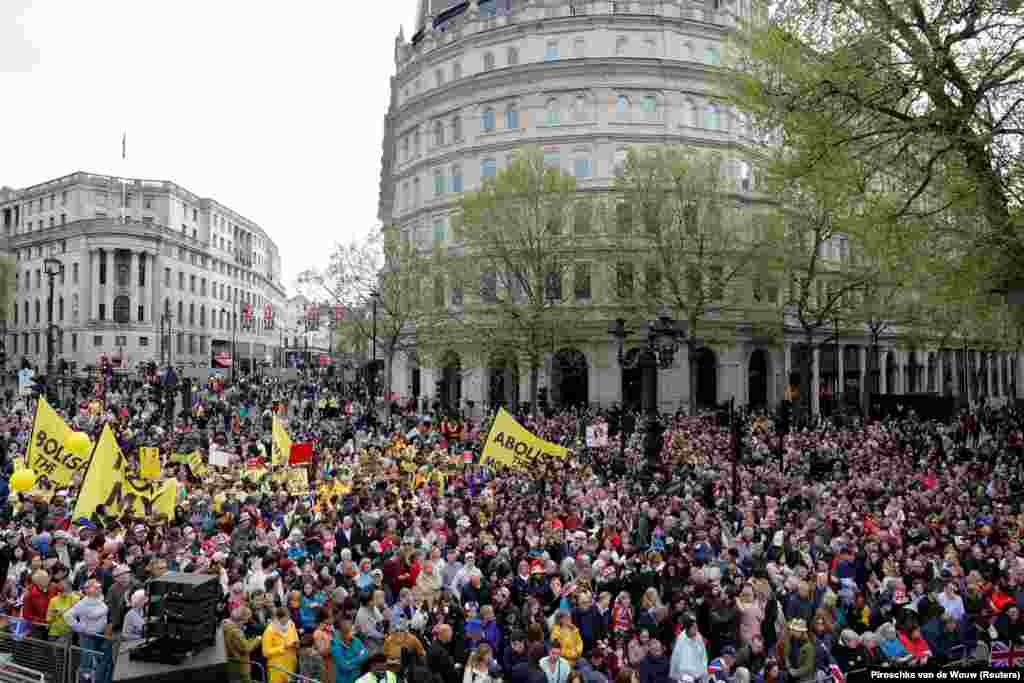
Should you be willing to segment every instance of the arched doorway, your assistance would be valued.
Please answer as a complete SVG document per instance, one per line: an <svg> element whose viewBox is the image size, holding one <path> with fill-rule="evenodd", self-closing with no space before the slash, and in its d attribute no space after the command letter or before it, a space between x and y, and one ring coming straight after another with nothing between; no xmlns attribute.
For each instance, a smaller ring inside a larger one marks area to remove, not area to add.
<svg viewBox="0 0 1024 683"><path fill-rule="evenodd" d="M442 358L441 369L441 375L438 381L437 395L443 409L448 410L458 410L461 403L461 359L457 353L450 351Z"/></svg>
<svg viewBox="0 0 1024 683"><path fill-rule="evenodd" d="M408 354L408 361L407 366L409 374L408 383L409 391L409 395L415 399L418 399L422 392L422 378L419 357L414 353Z"/></svg>
<svg viewBox="0 0 1024 683"><path fill-rule="evenodd" d="M897 393L896 381L897 379L897 370L895 358L893 352L889 352L886 356L885 378L886 378L885 394L893 394Z"/></svg>
<svg viewBox="0 0 1024 683"><path fill-rule="evenodd" d="M488 390L487 397L488 405L495 409L502 405L513 410L517 407L519 399L518 372L518 366L514 359L510 359L508 355L495 355L491 360L488 366L487 379L487 386Z"/></svg>
<svg viewBox="0 0 1024 683"><path fill-rule="evenodd" d="M552 398L555 405L561 407L584 407L588 405L588 363L585 355L577 349L571 348L566 348L559 351L554 355L552 364L551 379Z"/></svg>
<svg viewBox="0 0 1024 683"><path fill-rule="evenodd" d="M637 411L641 410L643 393L642 376L642 370L639 366L640 355L643 349L632 349L624 355L622 369L621 393L623 409Z"/></svg>
<svg viewBox="0 0 1024 683"><path fill-rule="evenodd" d="M767 355L762 349L757 349L752 352L748 367L748 404L751 409L762 408L766 406L768 401L768 372Z"/></svg>
<svg viewBox="0 0 1024 683"><path fill-rule="evenodd" d="M697 351L696 366L697 383L696 396L697 409L715 408L717 404L717 358L713 351L707 348L702 348Z"/></svg>
<svg viewBox="0 0 1024 683"><path fill-rule="evenodd" d="M927 369L927 384L926 391L932 393L939 393L939 382L938 363L937 354L933 352L928 354Z"/></svg>

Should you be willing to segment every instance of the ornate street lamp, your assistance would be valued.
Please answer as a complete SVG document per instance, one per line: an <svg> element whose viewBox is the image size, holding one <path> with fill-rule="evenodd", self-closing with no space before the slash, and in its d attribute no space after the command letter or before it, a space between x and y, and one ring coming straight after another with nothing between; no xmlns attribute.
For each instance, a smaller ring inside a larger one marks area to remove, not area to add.
<svg viewBox="0 0 1024 683"><path fill-rule="evenodd" d="M670 368L681 343L686 337L686 322L672 319L668 307L659 307L657 319L648 321L645 344L637 355L631 358L624 354L624 342L632 331L626 329L625 320L620 318L609 323L609 334L618 341L617 359L620 366L626 369L639 368L642 372L642 409L646 416L644 452L648 464L656 462L662 448L663 429L659 417L657 394L657 370Z"/></svg>
<svg viewBox="0 0 1024 683"><path fill-rule="evenodd" d="M54 279L64 271L64 266L62 262L49 256L44 261L44 271L48 281L47 318L46 347L47 351L46 374L47 382L46 382L48 398L51 402L55 399L53 392L55 379L54 364L54 333L56 325L54 323Z"/></svg>

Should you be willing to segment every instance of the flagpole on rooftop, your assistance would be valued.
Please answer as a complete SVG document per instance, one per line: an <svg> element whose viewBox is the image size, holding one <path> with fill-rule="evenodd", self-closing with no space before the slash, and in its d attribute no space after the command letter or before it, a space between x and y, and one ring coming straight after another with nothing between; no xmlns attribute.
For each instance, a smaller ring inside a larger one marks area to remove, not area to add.
<svg viewBox="0 0 1024 683"><path fill-rule="evenodd" d="M120 180L122 192L121 213L121 220L122 224L126 224L126 178L122 177ZM122 171L126 165L126 131L123 131L122 138Z"/></svg>

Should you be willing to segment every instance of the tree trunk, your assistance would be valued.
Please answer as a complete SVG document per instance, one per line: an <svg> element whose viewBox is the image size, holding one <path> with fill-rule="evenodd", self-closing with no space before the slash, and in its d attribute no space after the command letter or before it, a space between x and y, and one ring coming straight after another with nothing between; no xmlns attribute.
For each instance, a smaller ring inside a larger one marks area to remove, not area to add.
<svg viewBox="0 0 1024 683"><path fill-rule="evenodd" d="M812 416L813 404L812 392L814 391L813 380L813 330L805 329L805 351L803 355L801 366L801 391L806 413L809 420Z"/></svg>
<svg viewBox="0 0 1024 683"><path fill-rule="evenodd" d="M539 363L535 360L531 360L529 377L530 405L531 414L536 415L537 412L539 374Z"/></svg>
<svg viewBox="0 0 1024 683"><path fill-rule="evenodd" d="M691 338L687 338L687 355L688 373L689 389L688 412L689 416L695 416L697 411L697 397L698 379L696 375L697 367L697 350Z"/></svg>

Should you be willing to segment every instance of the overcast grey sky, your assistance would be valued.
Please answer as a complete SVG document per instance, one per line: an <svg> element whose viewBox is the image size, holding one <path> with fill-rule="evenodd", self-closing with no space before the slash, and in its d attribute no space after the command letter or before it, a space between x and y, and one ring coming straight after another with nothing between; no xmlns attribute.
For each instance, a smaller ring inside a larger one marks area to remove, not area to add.
<svg viewBox="0 0 1024 683"><path fill-rule="evenodd" d="M403 23L408 38L415 13L415 0L292 0L288 2L255 0L0 0L0 185L23 187L79 170L174 181L199 195L212 197L263 226L280 246L286 283L292 293L295 275L307 267L324 264L331 243L362 234L377 225L376 214L383 124L393 66L394 38ZM128 161L120 159L121 134L127 130Z"/></svg>

